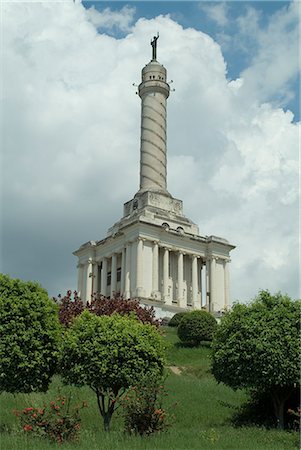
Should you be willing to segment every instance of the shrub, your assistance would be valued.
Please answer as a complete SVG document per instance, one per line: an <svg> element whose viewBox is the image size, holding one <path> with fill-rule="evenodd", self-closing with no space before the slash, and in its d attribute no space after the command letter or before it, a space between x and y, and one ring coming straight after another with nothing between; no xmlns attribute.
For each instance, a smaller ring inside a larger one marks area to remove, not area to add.
<svg viewBox="0 0 301 450"><path fill-rule="evenodd" d="M168 324L168 326L174 327L178 327L179 324L181 320L187 313L188 312L179 312L181 313L176 313L171 319Z"/></svg>
<svg viewBox="0 0 301 450"><path fill-rule="evenodd" d="M121 395L131 386L137 383L140 377L145 375L152 376L162 375L165 359L165 349L163 339L156 328L148 324L143 324L134 317L123 317L116 313L111 316L97 316L85 310L74 322L66 333L62 348L61 365L61 371L65 382L79 386L88 385L96 394L99 411L103 419L105 430L108 430L112 416L117 407Z"/></svg>
<svg viewBox="0 0 301 450"><path fill-rule="evenodd" d="M75 317L79 316L85 309L98 316L107 315L112 315L113 313L117 313L121 315L126 315L135 314L138 319L143 323L149 323L158 327L159 323L155 318L155 311L153 307L142 307L137 299L125 299L121 296L116 295L112 298L108 298L98 294L94 294L92 297L91 303L88 304L83 302L78 296L76 291L74 291L72 299L72 293L70 289L62 299L61 296L54 300L59 306L59 315L60 321L65 327L69 327L72 323Z"/></svg>
<svg viewBox="0 0 301 450"><path fill-rule="evenodd" d="M82 300L78 296L76 291L73 292L73 299L72 296L72 291L68 290L65 296L62 299L60 294L57 299L53 299L59 306L59 317L60 323L66 327L70 327L75 317L79 316L84 310L85 306Z"/></svg>
<svg viewBox="0 0 301 450"><path fill-rule="evenodd" d="M165 431L170 426L167 413L163 408L163 398L167 395L163 383L162 379L152 378L141 379L138 385L132 387L122 401L124 420L125 432L132 434L149 435L153 433Z"/></svg>
<svg viewBox="0 0 301 450"><path fill-rule="evenodd" d="M188 345L194 346L198 346L202 341L208 341L212 340L214 334L217 328L217 324L216 320L210 313L206 311L199 310L187 313L183 316L179 324L178 329L178 336L182 342Z"/></svg>
<svg viewBox="0 0 301 450"><path fill-rule="evenodd" d="M47 405L43 404L43 408L28 407L20 411L14 411L15 415L20 418L21 425L24 432L32 434L39 437L45 437L58 443L62 443L66 441L75 441L78 439L80 428L80 418L79 411L88 405L84 401L81 405L71 408L70 405L70 397L68 398L61 396L55 399L57 400L51 402Z"/></svg>
<svg viewBox="0 0 301 450"><path fill-rule="evenodd" d="M39 284L31 282L25 282L18 279L13 279L6 275L0 274L0 390L15 393L21 392L26 393L34 391L46 391L49 385L52 376L56 369L58 358L58 349L61 337L61 327L59 323L57 307L48 297L47 293Z"/></svg>
<svg viewBox="0 0 301 450"><path fill-rule="evenodd" d="M284 428L284 410L285 404L292 394L295 388L300 385L299 372L300 324L300 301L293 301L287 296L279 294L272 295L267 291L260 291L258 296L250 305L240 304L234 305L233 309L222 318L213 343L212 371L218 382L223 382L234 389L246 388L255 390L259 393L268 394L271 400L279 428Z"/></svg>

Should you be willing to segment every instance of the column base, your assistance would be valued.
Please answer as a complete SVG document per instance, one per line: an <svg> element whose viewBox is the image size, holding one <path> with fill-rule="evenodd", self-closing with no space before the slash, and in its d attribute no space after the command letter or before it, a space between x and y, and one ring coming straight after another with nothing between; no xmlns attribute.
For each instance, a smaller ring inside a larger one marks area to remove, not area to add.
<svg viewBox="0 0 301 450"><path fill-rule="evenodd" d="M131 292L128 290L129 291L125 291L124 296L125 299L130 299L131 297Z"/></svg>
<svg viewBox="0 0 301 450"><path fill-rule="evenodd" d="M161 292L159 291L154 291L151 293L151 297L155 300L160 301L161 299Z"/></svg>
<svg viewBox="0 0 301 450"><path fill-rule="evenodd" d="M140 287L139 286L136 290L136 296L139 297L143 297L145 296L145 292L144 288Z"/></svg>
<svg viewBox="0 0 301 450"><path fill-rule="evenodd" d="M163 298L164 303L167 305L172 305L172 300L169 295L165 295Z"/></svg>
<svg viewBox="0 0 301 450"><path fill-rule="evenodd" d="M178 304L180 308L186 308L187 306L186 302L183 298L179 298L178 300Z"/></svg>

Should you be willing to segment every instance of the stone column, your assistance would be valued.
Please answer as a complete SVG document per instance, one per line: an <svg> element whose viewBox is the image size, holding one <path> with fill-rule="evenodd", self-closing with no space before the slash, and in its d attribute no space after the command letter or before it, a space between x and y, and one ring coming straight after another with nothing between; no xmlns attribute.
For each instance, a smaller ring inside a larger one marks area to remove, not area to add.
<svg viewBox="0 0 301 450"><path fill-rule="evenodd" d="M198 274L199 276L199 286L200 298L199 303L200 301L200 308L202 308L202 276L203 262L201 258L200 261Z"/></svg>
<svg viewBox="0 0 301 450"><path fill-rule="evenodd" d="M214 257L211 258L210 267L210 312L214 312L216 300L216 278L215 280L216 274L216 258Z"/></svg>
<svg viewBox="0 0 301 450"><path fill-rule="evenodd" d="M195 308L199 307L198 302L198 280L197 261L197 257L196 255L192 255L192 304L193 308Z"/></svg>
<svg viewBox="0 0 301 450"><path fill-rule="evenodd" d="M206 310L210 312L211 310L211 303L210 284L210 260L207 256L206 261Z"/></svg>
<svg viewBox="0 0 301 450"><path fill-rule="evenodd" d="M153 298L158 300L160 298L159 285L159 251L158 242L154 241L153 245L152 258L152 296Z"/></svg>
<svg viewBox="0 0 301 450"><path fill-rule="evenodd" d="M186 303L184 306L183 287L183 252L179 251L178 254L178 274L177 278L178 284L178 305L181 307L186 307Z"/></svg>
<svg viewBox="0 0 301 450"><path fill-rule="evenodd" d="M225 260L224 263L224 308L226 311L229 305L229 293L230 295L229 288L229 261Z"/></svg>
<svg viewBox="0 0 301 450"><path fill-rule="evenodd" d="M78 297L80 297L82 296L82 292L83 276L83 265L79 263L78 264L77 266L78 270L78 278L77 291Z"/></svg>
<svg viewBox="0 0 301 450"><path fill-rule="evenodd" d="M171 304L171 303L168 290L169 278L169 250L168 248L164 248L163 263L163 299L166 304Z"/></svg>
<svg viewBox="0 0 301 450"><path fill-rule="evenodd" d="M92 260L93 259L89 258L87 266L87 270L86 289L86 302L89 303L91 302L92 289L93 279L93 269Z"/></svg>
<svg viewBox="0 0 301 450"><path fill-rule="evenodd" d="M101 279L101 291L100 291L102 295L106 296L107 288L107 259L105 258L103 258L102 262Z"/></svg>
<svg viewBox="0 0 301 450"><path fill-rule="evenodd" d="M110 297L112 298L114 294L115 293L116 293L117 275L117 254L115 253L114 252L112 256L111 269L111 286Z"/></svg>
<svg viewBox="0 0 301 450"><path fill-rule="evenodd" d="M143 239L139 238L138 239L137 243L136 264L136 294L139 298L144 296L143 281Z"/></svg>
<svg viewBox="0 0 301 450"><path fill-rule="evenodd" d="M122 249L121 264L121 274L120 287L121 295L124 295L125 287L125 248Z"/></svg>
<svg viewBox="0 0 301 450"><path fill-rule="evenodd" d="M129 242L126 246L126 251L125 270L125 298L128 299L131 297L130 288L131 288L130 283L130 276L131 256L131 245Z"/></svg>
<svg viewBox="0 0 301 450"><path fill-rule="evenodd" d="M93 286L92 293L96 293L97 294L99 290L98 288L99 272L99 267L98 262L95 262L95 265L93 267L94 271L93 276Z"/></svg>
<svg viewBox="0 0 301 450"><path fill-rule="evenodd" d="M150 63L142 69L142 81L138 88L138 92L141 99L141 123L140 168L140 192L155 190L166 193L167 186L166 180L166 100L169 95L169 86L166 81L166 69L156 62L154 64Z"/></svg>

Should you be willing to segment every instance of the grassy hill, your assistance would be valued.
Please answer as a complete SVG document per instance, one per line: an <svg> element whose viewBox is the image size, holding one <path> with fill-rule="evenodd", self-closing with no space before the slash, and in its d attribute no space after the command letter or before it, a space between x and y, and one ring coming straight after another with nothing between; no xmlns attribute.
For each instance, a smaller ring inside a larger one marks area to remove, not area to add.
<svg viewBox="0 0 301 450"><path fill-rule="evenodd" d="M244 402L246 396L243 391L235 392L223 385L218 385L210 372L210 347L186 348L180 346L176 334L176 329L165 328L166 339L170 342L168 361L166 386L169 394L165 405L175 416L172 427L166 432L146 438L125 435L122 431L122 417L117 413L113 419L111 433L104 433L93 392L86 388L80 389L62 385L59 377L55 377L47 394L13 395L2 393L0 398L1 414L0 424L1 428L0 445L1 450L40 450L56 448L94 450L150 449L187 450L227 449L232 450L285 450L299 448L299 437L297 433L272 430L256 427L245 427L235 428L230 421L236 409ZM86 400L90 406L81 411L82 429L80 442L75 444L65 444L61 446L26 435L20 428L18 420L13 414L13 410L32 406L41 407L44 402L49 402L57 397L59 392L63 394L72 393L74 403Z"/></svg>

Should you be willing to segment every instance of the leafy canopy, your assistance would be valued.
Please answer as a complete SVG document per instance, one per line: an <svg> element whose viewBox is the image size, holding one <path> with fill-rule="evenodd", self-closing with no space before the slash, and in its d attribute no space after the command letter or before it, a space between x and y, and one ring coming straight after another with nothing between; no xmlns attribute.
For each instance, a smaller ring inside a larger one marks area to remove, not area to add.
<svg viewBox="0 0 301 450"><path fill-rule="evenodd" d="M271 389L275 387L281 387L292 386L299 381L300 301L292 301L288 296L279 294L272 295L267 291L261 291L255 301L249 305L241 304L234 305L233 310L222 318L213 342L213 351L212 370L217 381L222 382L235 389L239 388L260 387L264 389Z"/></svg>
<svg viewBox="0 0 301 450"><path fill-rule="evenodd" d="M61 370L65 381L78 386L87 385L91 387L98 387L104 389L116 389L125 388L137 382L140 376L146 373L155 371L161 374L164 364L164 341L154 326L142 324L134 318L124 317L117 314L110 316L97 316L86 311L75 320L73 325L66 333L62 348Z"/></svg>
<svg viewBox="0 0 301 450"><path fill-rule="evenodd" d="M105 429L108 429L112 414L116 408L118 397L130 386L138 383L140 377L146 375L161 376L165 361L165 347L163 339L156 328L149 324L142 324L136 317L122 316L115 314L111 316L97 316L85 310L79 317L75 319L73 324L66 332L62 348L61 371L65 382L79 386L88 385L96 392L100 413L104 420Z"/></svg>
<svg viewBox="0 0 301 450"><path fill-rule="evenodd" d="M39 284L32 282L25 282L18 279L13 279L6 275L0 274L0 390L15 393L21 392L26 393L33 391L46 391L56 368L59 353L58 349L61 337L61 327L59 323L57 307L48 297L47 293Z"/></svg>

